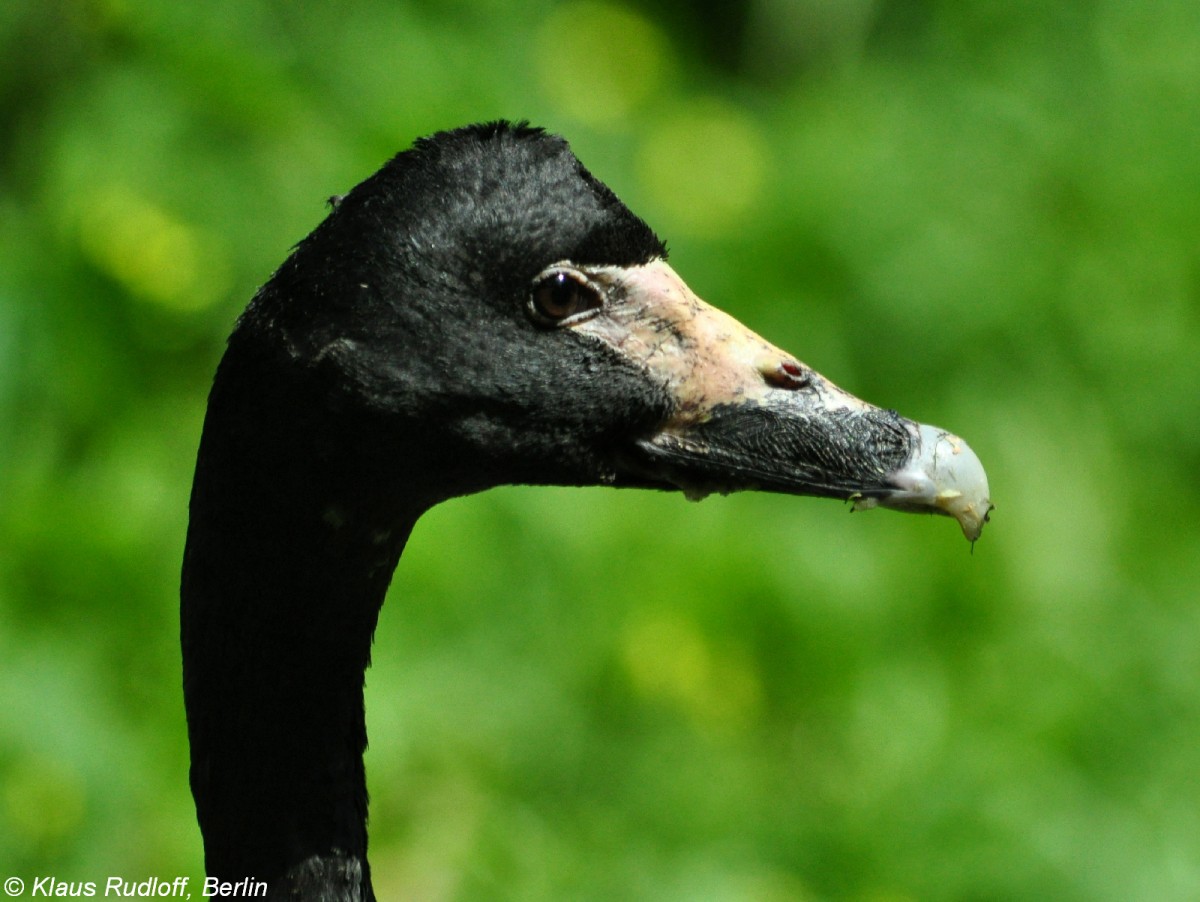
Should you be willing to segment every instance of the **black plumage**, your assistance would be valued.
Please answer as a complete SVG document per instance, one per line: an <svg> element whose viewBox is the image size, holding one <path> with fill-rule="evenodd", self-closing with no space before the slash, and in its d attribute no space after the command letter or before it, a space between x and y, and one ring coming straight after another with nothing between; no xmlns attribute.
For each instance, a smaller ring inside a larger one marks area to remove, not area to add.
<svg viewBox="0 0 1200 902"><path fill-rule="evenodd" d="M533 128L494 122L423 139L343 197L258 293L239 320L214 381L197 462L182 580L181 621L185 692L192 757L191 779L210 875L267 880L272 899L373 900L367 856L363 679L379 607L414 520L438 501L505 483L630 485L703 491L749 488L887 499L889 474L914 453L915 424L852 399L795 360L694 298L665 264L664 243L574 158L565 141Z"/></svg>

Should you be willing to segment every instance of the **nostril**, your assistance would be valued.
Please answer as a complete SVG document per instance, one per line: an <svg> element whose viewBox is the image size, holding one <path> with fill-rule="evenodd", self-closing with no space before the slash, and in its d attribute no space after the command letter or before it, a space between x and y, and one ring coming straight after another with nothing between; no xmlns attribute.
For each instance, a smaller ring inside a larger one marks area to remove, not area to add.
<svg viewBox="0 0 1200 902"><path fill-rule="evenodd" d="M774 369L764 373L766 380L771 384L780 388L795 390L807 387L811 382L810 372L801 364L793 360L785 360Z"/></svg>

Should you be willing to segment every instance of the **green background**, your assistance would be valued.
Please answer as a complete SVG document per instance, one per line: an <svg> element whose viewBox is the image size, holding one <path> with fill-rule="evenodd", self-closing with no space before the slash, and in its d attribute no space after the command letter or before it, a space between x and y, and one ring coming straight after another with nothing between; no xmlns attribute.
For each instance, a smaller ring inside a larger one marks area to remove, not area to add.
<svg viewBox="0 0 1200 902"><path fill-rule="evenodd" d="M679 496L599 490L504 489L442 505L418 524L382 615L368 687L373 867L381 900L1180 900L1200 898L1200 416L1200 3L759 0L696 13L686 3L343 3L12 0L0 5L0 875L84 880L201 874L200 842L190 803L177 645L177 583L191 473L207 389L226 334L247 298L340 194L422 133L488 118L528 118L568 137L582 160L670 242L673 264L696 291L861 397L965 435L988 467L997 512L973 555L951 520L848 511L836 502L746 495L689 504Z"/></svg>

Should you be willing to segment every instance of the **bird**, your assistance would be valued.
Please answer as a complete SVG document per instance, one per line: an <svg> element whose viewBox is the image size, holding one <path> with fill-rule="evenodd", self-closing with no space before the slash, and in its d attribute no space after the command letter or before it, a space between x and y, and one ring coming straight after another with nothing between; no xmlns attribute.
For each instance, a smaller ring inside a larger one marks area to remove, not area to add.
<svg viewBox="0 0 1200 902"><path fill-rule="evenodd" d="M979 458L960 437L861 401L696 295L670 266L665 242L577 159L564 139L524 122L494 121L444 131L416 141L343 196L253 297L232 330L212 383L197 455L181 577L180 632L191 785L210 881L263 885L268 899L368 902L375 899L367 856L366 723L362 690L378 614L411 529L421 514L443 501L504 484L628 487L680 491L692 498L747 489L817 496L953 516L973 544L992 507Z"/></svg>

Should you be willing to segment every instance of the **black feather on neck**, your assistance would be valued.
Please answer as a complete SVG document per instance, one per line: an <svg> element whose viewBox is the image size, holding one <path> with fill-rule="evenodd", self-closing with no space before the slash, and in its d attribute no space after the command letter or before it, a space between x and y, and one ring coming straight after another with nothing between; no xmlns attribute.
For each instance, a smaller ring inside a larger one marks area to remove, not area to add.
<svg viewBox="0 0 1200 902"><path fill-rule="evenodd" d="M367 799L362 757L366 742L362 687L378 611L412 525L424 510L448 497L512 482L579 484L611 481L612 447L662 419L670 402L640 373L605 349L534 329L523 311L533 277L557 260L632 266L666 253L651 230L579 164L564 141L523 125L491 123L423 139L345 196L256 296L238 323L214 382L197 462L182 580L181 633L194 793L210 876L266 880L273 898L373 900L367 857ZM580 379L591 379L586 393L572 390Z"/></svg>

